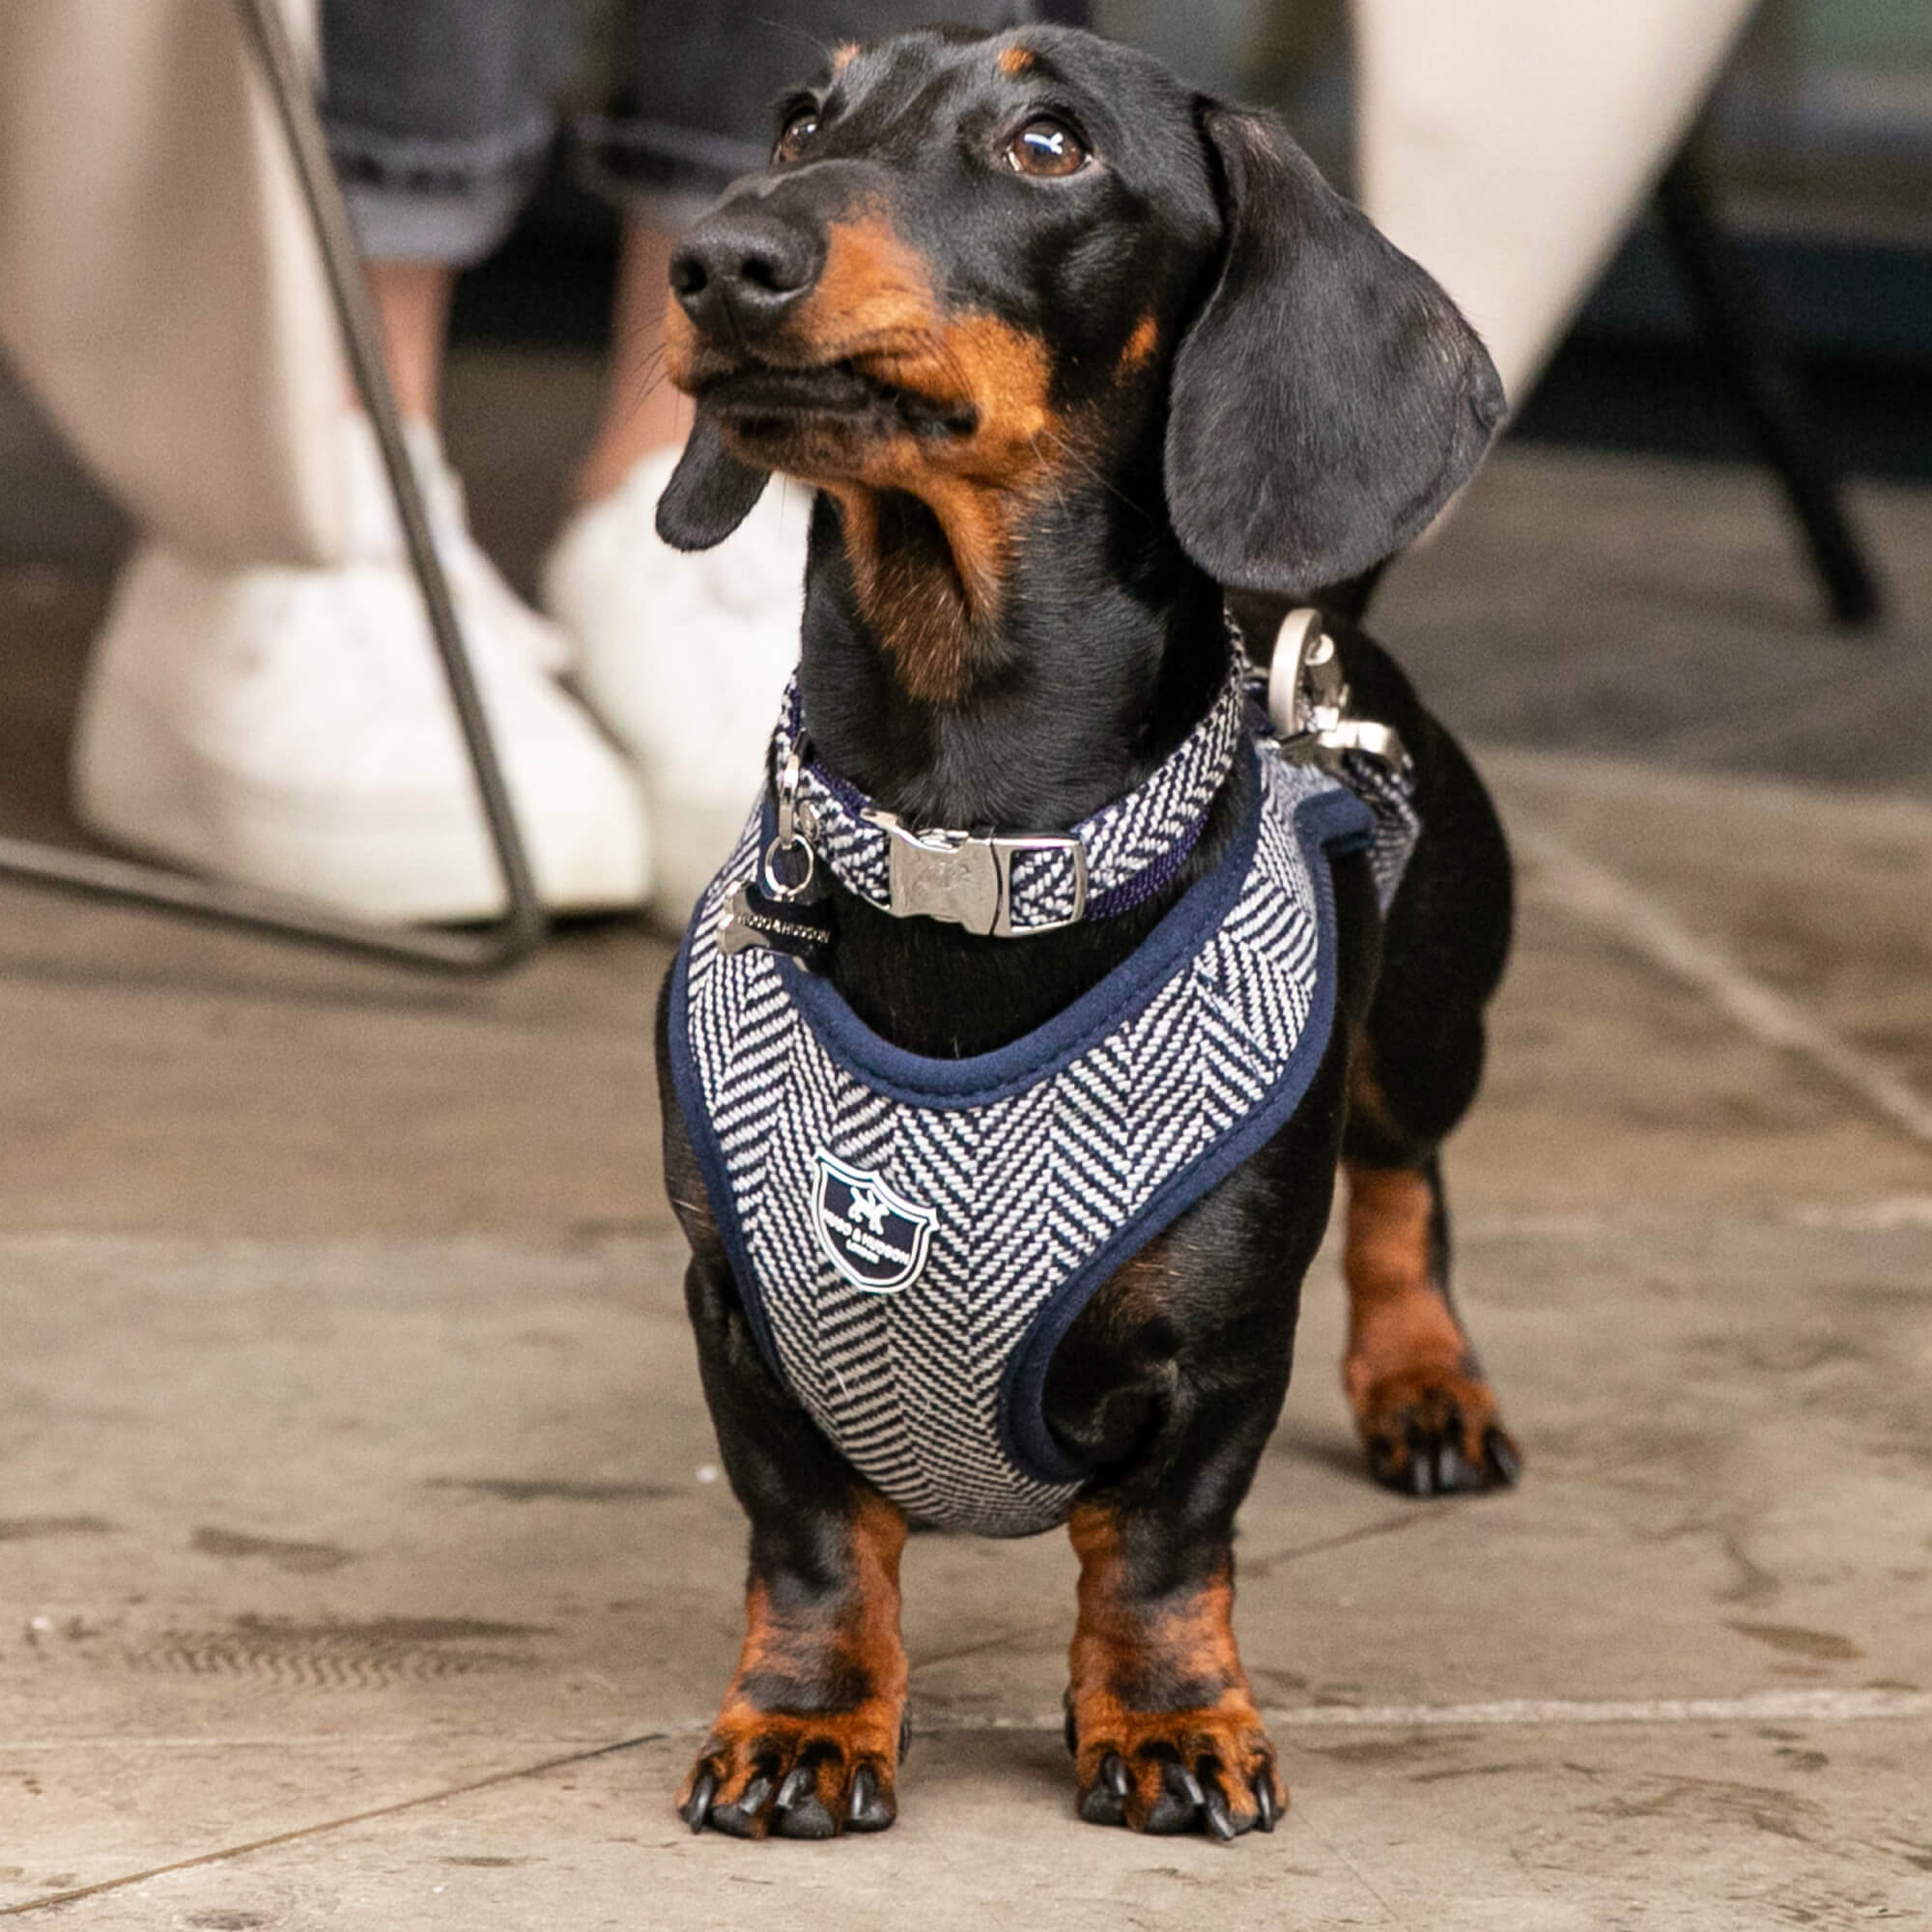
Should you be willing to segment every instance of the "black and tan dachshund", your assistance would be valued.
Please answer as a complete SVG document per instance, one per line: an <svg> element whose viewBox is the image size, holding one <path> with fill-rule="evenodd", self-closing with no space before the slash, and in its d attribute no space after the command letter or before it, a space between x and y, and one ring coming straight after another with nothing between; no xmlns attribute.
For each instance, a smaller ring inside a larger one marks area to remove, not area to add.
<svg viewBox="0 0 1932 1932"><path fill-rule="evenodd" d="M722 541L777 470L814 484L800 683L817 757L911 823L1036 831L1069 827L1144 781L1208 709L1225 673L1224 597L1310 603L1411 540L1474 469L1503 410L1490 358L1444 293L1329 187L1273 119L1197 96L1150 58L1075 30L1037 26L987 38L944 29L841 50L781 108L774 158L692 228L672 261L667 341L670 379L696 401L696 430L658 513L667 539L690 549ZM1519 1459L1451 1302L1439 1145L1473 1098L1511 923L1510 865L1493 810L1467 762L1384 654L1342 620L1332 626L1360 711L1398 728L1413 758L1423 836L1385 921L1361 855L1333 863L1341 1005L1321 1066L1293 1119L1096 1293L1057 1348L1043 1400L1052 1437L1094 1471L1069 1519L1081 1571L1066 1708L1082 1817L1151 1832L1270 1830L1287 1799L1231 1633L1234 1520L1286 1395L1301 1279L1327 1224L1338 1159L1348 1174L1346 1391L1376 1480L1418 1497L1512 1483ZM889 1826L908 1719L897 1572L908 1520L838 1455L760 1354L667 1071L666 1173L693 1251L687 1296L724 1465L752 1525L747 1637L721 1713L677 1802L693 1829L809 1837ZM1239 801L1226 796L1166 891L1123 915L1017 940L889 914L835 885L837 941L823 970L865 1025L912 1054L983 1054L1039 1027L1119 965L1227 847Z"/></svg>

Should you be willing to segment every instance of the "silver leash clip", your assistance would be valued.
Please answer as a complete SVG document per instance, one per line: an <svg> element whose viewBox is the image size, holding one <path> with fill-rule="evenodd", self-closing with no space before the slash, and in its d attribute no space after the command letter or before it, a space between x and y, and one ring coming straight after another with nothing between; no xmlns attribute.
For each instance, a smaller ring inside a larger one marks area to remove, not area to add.
<svg viewBox="0 0 1932 1932"><path fill-rule="evenodd" d="M1383 724L1350 717L1351 696L1333 639L1324 631L1320 611L1303 606L1289 612L1279 629L1269 673L1266 709L1278 735L1281 754L1293 762L1314 764L1342 777L1344 755L1353 752L1374 759L1402 777L1410 772L1410 758L1397 730Z"/></svg>
<svg viewBox="0 0 1932 1932"><path fill-rule="evenodd" d="M749 951L768 951L787 955L811 971L832 941L831 916L813 888L817 863L814 842L819 828L808 802L799 795L807 749L802 740L793 747L781 767L776 783L775 835L764 849L756 879L746 879L735 887L716 927L715 943L720 953L728 957ZM784 860L802 852L804 860L796 877L787 876Z"/></svg>

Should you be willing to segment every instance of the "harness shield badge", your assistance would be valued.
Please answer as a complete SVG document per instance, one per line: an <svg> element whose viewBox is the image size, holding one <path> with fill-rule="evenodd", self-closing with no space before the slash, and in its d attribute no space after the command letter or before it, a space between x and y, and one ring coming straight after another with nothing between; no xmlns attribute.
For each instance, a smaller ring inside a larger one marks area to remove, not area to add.
<svg viewBox="0 0 1932 1932"><path fill-rule="evenodd" d="M818 1151L811 1214L821 1247L840 1274L859 1289L880 1293L897 1293L916 1282L925 1267L936 1214L897 1194L878 1175L850 1165Z"/></svg>

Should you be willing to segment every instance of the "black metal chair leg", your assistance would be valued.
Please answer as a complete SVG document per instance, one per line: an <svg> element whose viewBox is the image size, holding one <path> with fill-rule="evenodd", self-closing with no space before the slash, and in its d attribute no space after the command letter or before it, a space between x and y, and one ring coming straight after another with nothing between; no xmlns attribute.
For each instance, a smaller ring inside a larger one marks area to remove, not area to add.
<svg viewBox="0 0 1932 1932"><path fill-rule="evenodd" d="M1656 201L1670 256L1749 427L1781 483L1801 526L1836 620L1847 627L1870 624L1882 610L1878 584L1843 512L1840 472L1802 393L1794 359L1773 325L1752 272L1722 230L1710 195L1688 147L1677 154L1659 183Z"/></svg>
<svg viewBox="0 0 1932 1932"><path fill-rule="evenodd" d="M526 959L542 942L548 926L446 582L433 543L421 492L408 455L362 270L304 73L274 0L237 0L239 15L270 88L320 249L355 386L374 427L409 556L454 702L505 891L506 914L492 926L464 930L398 929L330 915L301 900L99 855L0 837L0 875L243 926L419 967L472 974L499 972Z"/></svg>

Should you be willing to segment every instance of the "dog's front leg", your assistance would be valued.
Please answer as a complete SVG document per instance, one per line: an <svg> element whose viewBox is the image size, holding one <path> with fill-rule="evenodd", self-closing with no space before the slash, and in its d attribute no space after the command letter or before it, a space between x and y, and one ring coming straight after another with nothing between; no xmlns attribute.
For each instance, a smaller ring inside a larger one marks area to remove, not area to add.
<svg viewBox="0 0 1932 1932"><path fill-rule="evenodd" d="M1228 1524L1181 1528L1169 1503L1136 1507L1091 1503L1077 1508L1068 1526L1081 1565L1078 1619L1070 1654L1068 1738L1076 1758L1081 1817L1160 1834L1205 1829L1225 1839L1257 1828L1269 1832L1288 1802L1271 1745L1255 1706L1232 1631L1233 1551Z"/></svg>
<svg viewBox="0 0 1932 1932"><path fill-rule="evenodd" d="M904 1747L907 1667L899 1629L899 1560L907 1530L903 1513L862 1483L769 1374L746 1326L726 1268L694 1260L688 1290L704 1383L727 1473L752 1524L746 1633L737 1667L713 1728L678 1797L679 1811L696 1832L708 1826L736 1836L827 1837L843 1831L883 1831L896 1816L895 1771Z"/></svg>

